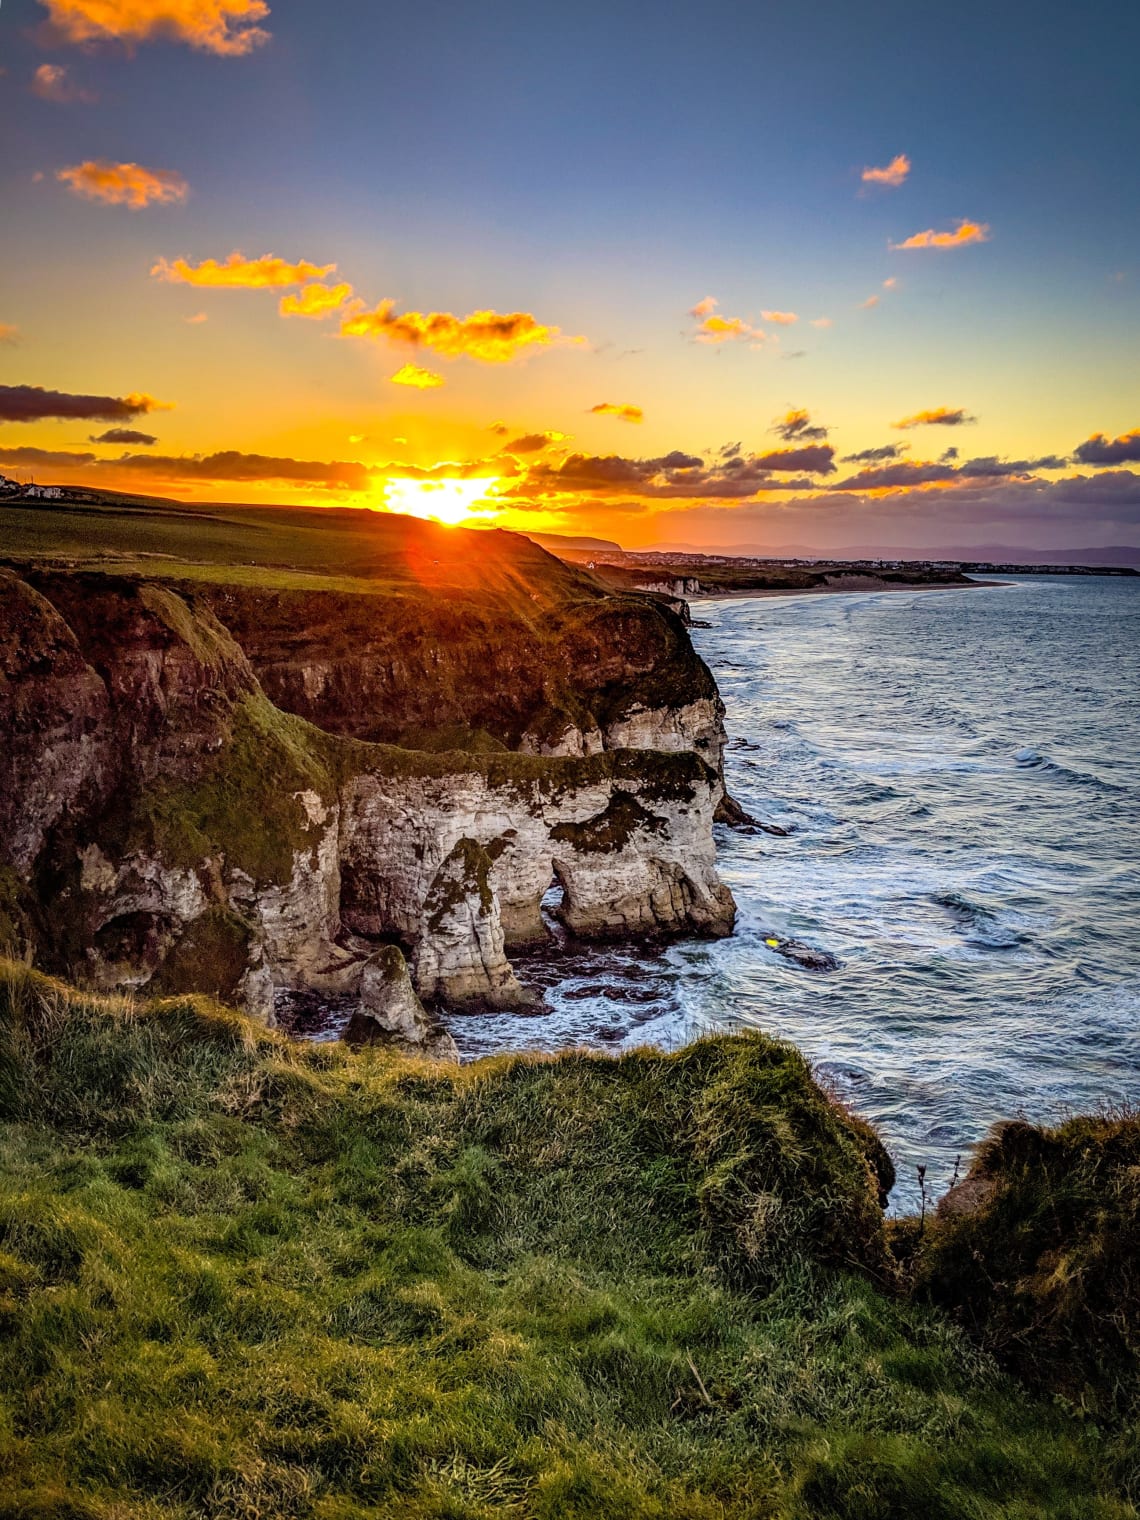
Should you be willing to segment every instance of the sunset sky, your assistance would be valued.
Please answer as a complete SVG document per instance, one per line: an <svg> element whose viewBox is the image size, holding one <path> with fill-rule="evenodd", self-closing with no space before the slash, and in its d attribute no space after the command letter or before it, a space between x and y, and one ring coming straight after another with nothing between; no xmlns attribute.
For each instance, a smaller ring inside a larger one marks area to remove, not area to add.
<svg viewBox="0 0 1140 1520"><path fill-rule="evenodd" d="M1140 8L1133 3L1008 0L925 8L892 0L543 6L512 0L386 5L360 0L5 0L0 11L0 473L201 500L365 505L648 545L866 551L996 546L1081 548L1140 543Z"/></svg>

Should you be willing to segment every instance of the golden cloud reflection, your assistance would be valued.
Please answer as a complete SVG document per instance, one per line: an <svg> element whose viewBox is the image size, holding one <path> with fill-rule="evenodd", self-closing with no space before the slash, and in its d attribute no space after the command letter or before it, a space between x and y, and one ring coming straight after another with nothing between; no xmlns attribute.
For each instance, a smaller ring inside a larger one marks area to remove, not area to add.
<svg viewBox="0 0 1140 1520"><path fill-rule="evenodd" d="M383 510L417 517L453 526L472 518L486 518L496 516L498 508L490 499L500 482L493 478L476 479L389 477L383 483Z"/></svg>

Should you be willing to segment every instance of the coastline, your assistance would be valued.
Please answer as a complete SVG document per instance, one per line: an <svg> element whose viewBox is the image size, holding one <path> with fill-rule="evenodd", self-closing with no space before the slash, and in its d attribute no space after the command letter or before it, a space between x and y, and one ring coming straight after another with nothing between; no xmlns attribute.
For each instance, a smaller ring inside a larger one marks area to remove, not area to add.
<svg viewBox="0 0 1140 1520"><path fill-rule="evenodd" d="M860 593L877 594L884 592L946 591L976 588L997 588L1006 587L1013 583L1006 581L970 579L960 583L934 583L930 582L835 585L805 587L738 589L728 589L690 593L684 599L691 603L728 599L757 598L778 598Z"/></svg>

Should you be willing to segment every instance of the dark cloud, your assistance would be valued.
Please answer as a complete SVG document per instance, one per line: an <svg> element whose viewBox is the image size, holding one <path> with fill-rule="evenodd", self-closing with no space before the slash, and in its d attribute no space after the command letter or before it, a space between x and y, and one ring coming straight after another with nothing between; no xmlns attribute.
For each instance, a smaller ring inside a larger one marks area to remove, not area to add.
<svg viewBox="0 0 1140 1520"><path fill-rule="evenodd" d="M122 398L117 397L63 393L32 386L0 386L0 422L32 422L45 419L84 420L114 422L129 421L138 416L162 408L162 404L144 394L132 394Z"/></svg>
<svg viewBox="0 0 1140 1520"><path fill-rule="evenodd" d="M954 462L958 459L960 451L957 447L951 446L944 450L940 457L940 461L944 463Z"/></svg>
<svg viewBox="0 0 1140 1520"><path fill-rule="evenodd" d="M127 446L152 446L158 441L156 436L127 428L112 428L99 435L92 435L88 440L94 443L117 444Z"/></svg>
<svg viewBox="0 0 1140 1520"><path fill-rule="evenodd" d="M778 418L770 430L787 442L825 441L828 436L828 430L824 425L813 424L809 412L802 408L791 408L782 417Z"/></svg>
<svg viewBox="0 0 1140 1520"><path fill-rule="evenodd" d="M504 447L504 452L516 453L530 453L537 452L552 444L563 442L567 438L565 434L555 431L545 431L523 435L515 439Z"/></svg>
<svg viewBox="0 0 1140 1520"><path fill-rule="evenodd" d="M774 471L801 471L814 474L831 474L835 472L834 460L835 450L829 445L817 444L804 447L771 451L755 456L756 463L766 469Z"/></svg>
<svg viewBox="0 0 1140 1520"><path fill-rule="evenodd" d="M912 486L953 480L956 473L952 467L935 463L924 463L900 461L877 468L867 468L829 487L833 491L865 491Z"/></svg>
<svg viewBox="0 0 1140 1520"><path fill-rule="evenodd" d="M520 494L532 496L555 492L604 492L628 490L649 498L717 498L743 500L760 491L812 489L813 482L802 472L827 473L834 469L831 449L823 445L748 456L733 453L707 465L703 458L678 451L652 459L572 454L556 464L539 463L530 467L518 489ZM795 471L796 479L782 478Z"/></svg>
<svg viewBox="0 0 1140 1520"><path fill-rule="evenodd" d="M1112 440L1099 432L1077 446L1074 452L1075 459L1083 464L1100 467L1140 462L1140 428L1136 428Z"/></svg>
<svg viewBox="0 0 1140 1520"><path fill-rule="evenodd" d="M361 490L369 486L376 472L360 463L337 461L323 462L229 451L221 451L205 456L183 456L125 455L116 460L103 461L108 468L126 469L166 480L199 480L241 482L289 482Z"/></svg>
<svg viewBox="0 0 1140 1520"><path fill-rule="evenodd" d="M1071 461L1054 455L1031 460L1006 461L994 456L981 457L968 460L958 468L958 475L965 477L995 478L1031 474L1041 469L1052 470L1065 468Z"/></svg>
<svg viewBox="0 0 1140 1520"><path fill-rule="evenodd" d="M0 448L0 464L30 467L81 467L94 463L96 458L95 454L47 450L31 446Z"/></svg>
<svg viewBox="0 0 1140 1520"><path fill-rule="evenodd" d="M944 454L938 463L900 460L879 467L865 469L829 488L840 491L895 489L934 483L944 483L974 479L989 479L996 480L1030 476L1037 470L1064 468L1069 462L1057 456L1046 456L1032 460L1005 460L995 456L977 457L956 466ZM868 450L863 455L876 455L880 451ZM861 456L852 456L853 461Z"/></svg>
<svg viewBox="0 0 1140 1520"><path fill-rule="evenodd" d="M911 446L906 443L893 443L887 445L870 448L842 457L842 463L872 464L900 458ZM949 450L948 454L956 456L958 450Z"/></svg>

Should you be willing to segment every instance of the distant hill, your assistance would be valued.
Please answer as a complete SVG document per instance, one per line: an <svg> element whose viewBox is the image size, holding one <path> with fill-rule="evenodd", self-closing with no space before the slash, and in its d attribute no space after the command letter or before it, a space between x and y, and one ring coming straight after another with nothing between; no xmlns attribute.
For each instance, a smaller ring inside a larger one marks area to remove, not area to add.
<svg viewBox="0 0 1140 1520"><path fill-rule="evenodd" d="M610 554L623 552L621 545L614 541L586 536L568 536L535 532L528 532L521 534L536 544L561 557L585 557L595 554Z"/></svg>

